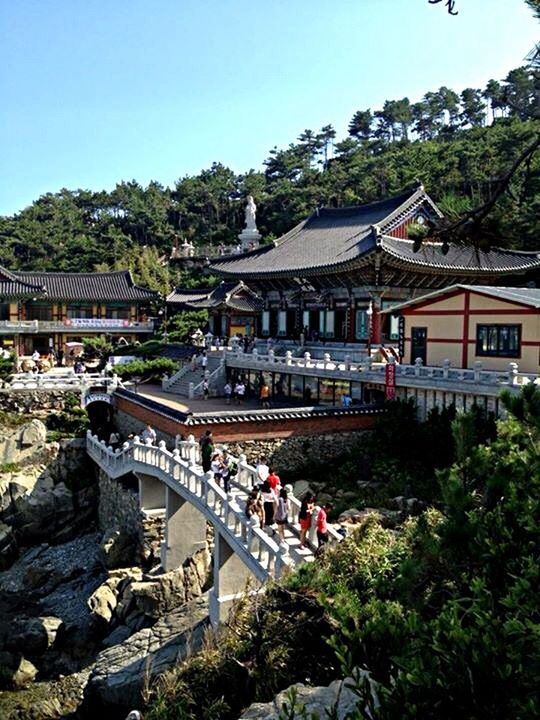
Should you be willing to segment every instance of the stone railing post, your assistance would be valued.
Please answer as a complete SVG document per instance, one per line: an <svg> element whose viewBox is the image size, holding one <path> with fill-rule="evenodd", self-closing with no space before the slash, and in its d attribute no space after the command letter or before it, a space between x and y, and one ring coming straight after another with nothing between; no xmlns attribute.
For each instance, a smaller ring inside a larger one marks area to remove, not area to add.
<svg viewBox="0 0 540 720"><path fill-rule="evenodd" d="M253 348L252 353L252 355L253 363L256 364L259 358L258 357L258 352L257 348Z"/></svg>
<svg viewBox="0 0 540 720"><path fill-rule="evenodd" d="M473 370L474 376L474 382L478 383L479 382L481 381L482 361L478 360L474 362Z"/></svg>
<svg viewBox="0 0 540 720"><path fill-rule="evenodd" d="M269 362L272 363L276 362L275 361L275 351L272 349L270 349L268 353Z"/></svg>
<svg viewBox="0 0 540 720"><path fill-rule="evenodd" d="M344 358L344 367L346 371L349 371L351 366L351 356L347 354L346 354Z"/></svg>
<svg viewBox="0 0 540 720"><path fill-rule="evenodd" d="M414 368L414 373L416 377L420 377L421 371L423 364L423 362L421 358L416 358L414 362L415 367Z"/></svg>
<svg viewBox="0 0 540 720"><path fill-rule="evenodd" d="M189 399L193 399L194 395L194 383L192 382L189 383L188 392L188 397Z"/></svg>
<svg viewBox="0 0 540 720"><path fill-rule="evenodd" d="M289 350L287 350L285 356L285 364L287 365L291 365L292 363L292 352Z"/></svg>
<svg viewBox="0 0 540 720"><path fill-rule="evenodd" d="M309 367L310 366L311 356L310 352L305 352L304 355L304 365L305 367Z"/></svg>
<svg viewBox="0 0 540 720"><path fill-rule="evenodd" d="M323 358L323 365L324 369L327 369L331 359L330 358L330 354L328 353L324 353Z"/></svg>
<svg viewBox="0 0 540 720"><path fill-rule="evenodd" d="M508 381L510 385L514 385L518 384L518 364L515 362L510 362L508 366Z"/></svg>
<svg viewBox="0 0 540 720"><path fill-rule="evenodd" d="M445 359L442 361L443 375L443 379L448 379L449 375L450 364L451 364L449 359Z"/></svg>

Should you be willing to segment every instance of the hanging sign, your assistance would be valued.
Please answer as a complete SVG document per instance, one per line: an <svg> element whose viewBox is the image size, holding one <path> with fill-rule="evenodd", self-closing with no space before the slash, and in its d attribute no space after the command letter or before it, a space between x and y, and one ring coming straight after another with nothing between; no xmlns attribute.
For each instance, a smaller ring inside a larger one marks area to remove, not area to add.
<svg viewBox="0 0 540 720"><path fill-rule="evenodd" d="M396 390L395 384L396 376L396 367L395 363L387 363L385 367L385 398L388 400L395 400Z"/></svg>
<svg viewBox="0 0 540 720"><path fill-rule="evenodd" d="M400 361L401 363L405 354L405 320L404 316L400 315L398 321L398 352Z"/></svg>

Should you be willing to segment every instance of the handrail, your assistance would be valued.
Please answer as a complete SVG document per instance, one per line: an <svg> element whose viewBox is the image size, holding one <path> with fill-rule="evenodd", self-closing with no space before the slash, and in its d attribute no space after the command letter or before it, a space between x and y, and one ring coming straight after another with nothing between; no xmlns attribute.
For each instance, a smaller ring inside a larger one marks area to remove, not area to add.
<svg viewBox="0 0 540 720"><path fill-rule="evenodd" d="M94 318L65 318L58 320L0 320L0 331L7 331L36 333L44 331L60 331L67 332L75 330L117 330L137 332L138 331L149 332L154 329L154 320L149 320L141 321L137 320Z"/></svg>
<svg viewBox="0 0 540 720"><path fill-rule="evenodd" d="M87 431L87 451L100 467L114 478L138 469L147 473L151 470L191 502L222 532L260 579L279 578L284 568L296 565L290 554L287 542L277 543L247 517L238 502L241 494L229 495L214 481L212 473L204 473L196 463L199 457L198 445L192 435L188 441L180 441L172 452L167 450L164 441L156 445L142 443L138 437L116 451ZM249 482L256 471L245 462L245 455L238 459L238 474L232 484L243 492L250 492ZM300 502L291 495L291 523L297 520ZM331 529L331 541L339 541L342 537ZM314 540L315 530L313 526L309 539Z"/></svg>
<svg viewBox="0 0 540 720"><path fill-rule="evenodd" d="M248 494L260 481L256 468L249 464L245 454L240 454L237 458L229 453L231 460L237 467L237 475L230 480L230 484L242 489ZM200 445L195 439L193 435L189 435L187 440L182 440L177 435L174 446L179 450L182 458L192 464L199 464L201 459ZM301 501L289 490L288 495L290 506L290 522L287 524L291 527L299 522L298 517L301 505ZM342 535L329 524L329 535L332 542L342 541ZM316 531L316 521L317 513L313 512L312 525L308 539L314 544Z"/></svg>
<svg viewBox="0 0 540 720"><path fill-rule="evenodd" d="M204 381L207 381L210 388L215 385L215 381L221 376L224 376L225 372L225 366L224 361L225 360L221 359L219 365L206 377L202 380L196 385L189 389L189 398L192 399L198 395L201 395Z"/></svg>
<svg viewBox="0 0 540 720"><path fill-rule="evenodd" d="M78 389L94 386L100 386L108 388L115 389L122 386L122 382L119 377L115 375L111 377L93 373L85 373L59 376L44 374L18 373L12 376L9 386L10 390L27 389L56 389L60 390L73 388Z"/></svg>
<svg viewBox="0 0 540 720"><path fill-rule="evenodd" d="M172 386L185 375L189 373L192 369L191 362L187 362L179 368L175 373L169 377L164 378L162 381L162 390L168 390Z"/></svg>
<svg viewBox="0 0 540 720"><path fill-rule="evenodd" d="M288 545L282 543L278 544L262 530L252 524L238 504L215 482L211 473L206 473L181 458L179 450L168 451L163 442L158 445L144 444L136 437L132 443L125 443L123 448L115 451L88 431L87 436L87 452L98 465L114 477L142 468L147 474L150 468L165 480L167 484L187 498L216 526L226 535L231 544L242 556L247 565L251 567L260 580L265 580L270 577L279 578L284 568L294 563L290 557Z"/></svg>
<svg viewBox="0 0 540 720"><path fill-rule="evenodd" d="M258 369L279 372L309 371L310 374L323 375L328 372L333 377L341 377L353 380L361 379L365 381L384 384L386 363L374 363L369 356L362 362L332 359L327 352L322 359L312 358L308 351L301 357L294 357L291 351L287 351L284 357L278 356L272 351L262 355L255 349L248 356L237 350L228 350L226 357L226 364L232 367ZM532 382L540 385L540 375L533 373L520 373L517 363L510 362L506 371L488 370L484 369L481 362L477 361L472 369L451 368L449 361L444 361L441 366L425 366L418 361L413 365L395 364L396 383L406 379L443 381L472 385L476 384L494 388L503 385L520 385ZM394 364L392 357L388 359Z"/></svg>

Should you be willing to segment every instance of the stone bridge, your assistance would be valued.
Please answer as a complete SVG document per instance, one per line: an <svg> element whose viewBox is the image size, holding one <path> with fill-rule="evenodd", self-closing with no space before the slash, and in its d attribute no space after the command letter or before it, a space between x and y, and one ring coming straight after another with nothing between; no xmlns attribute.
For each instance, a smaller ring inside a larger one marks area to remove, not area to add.
<svg viewBox="0 0 540 720"><path fill-rule="evenodd" d="M233 601L242 595L248 587L251 591L260 589L267 580L279 578L288 569L313 559L315 527L311 529L308 547L300 548L297 525L300 501L289 494L291 508L283 542L271 536L246 516L244 510L247 497L255 482L256 472L241 455L237 460L237 476L231 480L229 495L215 481L211 472L205 474L199 464L199 444L192 438L178 443L178 447L170 452L162 441L158 446L143 443L137 438L115 451L89 432L87 436L87 453L108 476L115 479L132 472L138 478L140 508L142 512L165 511L165 537L161 551L161 564L165 571L176 568L206 543L208 522L214 530L213 569L213 587L210 593L209 611L211 623L216 624L225 619ZM333 529L329 534L332 542L338 542L342 537Z"/></svg>

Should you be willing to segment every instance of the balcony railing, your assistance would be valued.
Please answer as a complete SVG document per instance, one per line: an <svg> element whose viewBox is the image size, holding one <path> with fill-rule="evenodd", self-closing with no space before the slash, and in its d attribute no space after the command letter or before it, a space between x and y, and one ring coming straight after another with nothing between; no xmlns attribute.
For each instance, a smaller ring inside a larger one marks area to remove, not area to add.
<svg viewBox="0 0 540 720"><path fill-rule="evenodd" d="M137 333L151 333L154 329L154 321L150 320L144 321L135 321L119 319L91 318L66 318L62 320L6 320L0 321L0 334L31 334L57 332L75 332L79 333L90 332L114 332Z"/></svg>

